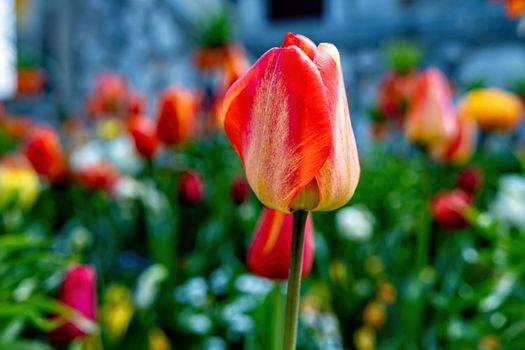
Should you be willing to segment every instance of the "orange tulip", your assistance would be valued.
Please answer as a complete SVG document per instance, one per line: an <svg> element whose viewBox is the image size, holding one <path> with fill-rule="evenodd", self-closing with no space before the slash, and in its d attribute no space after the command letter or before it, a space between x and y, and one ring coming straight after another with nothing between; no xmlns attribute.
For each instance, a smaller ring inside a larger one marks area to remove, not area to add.
<svg viewBox="0 0 525 350"><path fill-rule="evenodd" d="M520 16L524 11L525 13L525 0L498 0L503 3L506 9L507 16L511 18L516 18Z"/></svg>
<svg viewBox="0 0 525 350"><path fill-rule="evenodd" d="M146 159L151 159L155 154L158 148L158 141L157 139L155 125L151 119L146 117L138 116L134 117L128 124L129 132L133 139L135 147L136 152L142 157Z"/></svg>
<svg viewBox="0 0 525 350"><path fill-rule="evenodd" d="M319 210L333 210L345 204L352 196L357 185L360 171L357 150L351 124L338 50L334 45L323 43L317 46L305 36L288 33L281 47L270 49L242 76L229 88L224 100L223 108L226 134L243 163L248 182L261 202L267 206L287 213L292 209Z"/></svg>
<svg viewBox="0 0 525 350"><path fill-rule="evenodd" d="M176 145L188 141L192 136L195 126L195 122L197 114L197 109L199 101L198 97L193 92L179 88L170 88L163 93L160 98L160 104L158 113L157 128L157 136L161 142L167 145Z"/></svg>
<svg viewBox="0 0 525 350"><path fill-rule="evenodd" d="M36 126L31 132L25 146L25 154L38 174L42 175L53 181L62 180L66 173L66 162L59 138L54 129L48 126Z"/></svg>
<svg viewBox="0 0 525 350"><path fill-rule="evenodd" d="M430 153L433 158L442 162L447 163L459 164L464 163L469 160L475 150L478 132L476 123L469 119L461 115L458 120L458 125L455 136L439 144L437 144L430 149Z"/></svg>
<svg viewBox="0 0 525 350"><path fill-rule="evenodd" d="M457 124L456 117L449 85L446 79L440 71L434 68L430 68L419 74L417 85L410 108L407 115L405 125L405 132L407 136L412 142L426 146L441 142L453 137L456 132Z"/></svg>
<svg viewBox="0 0 525 350"><path fill-rule="evenodd" d="M508 131L514 128L522 118L524 110L523 105L519 97L515 94L494 88L480 89L471 91L465 96L460 104L460 113L466 117L476 121L481 129L488 131Z"/></svg>
<svg viewBox="0 0 525 350"><path fill-rule="evenodd" d="M287 279L289 271L291 246L292 240L293 214L288 214L264 207L247 254L247 264L249 269L257 275L272 279ZM313 262L314 255L313 234L313 223L310 214L306 222L305 233L305 242L302 269L302 276L305 277L310 272Z"/></svg>

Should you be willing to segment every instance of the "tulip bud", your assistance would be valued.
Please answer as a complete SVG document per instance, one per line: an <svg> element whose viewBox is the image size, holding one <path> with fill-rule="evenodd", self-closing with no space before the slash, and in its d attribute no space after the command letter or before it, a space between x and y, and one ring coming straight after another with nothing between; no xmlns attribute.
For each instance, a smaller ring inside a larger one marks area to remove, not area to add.
<svg viewBox="0 0 525 350"><path fill-rule="evenodd" d="M457 127L455 133L451 138L443 140L440 142L430 145L429 152L431 157L443 163L460 164L467 162L474 153L477 141L477 133L478 135L477 125L471 120L463 116L459 116L457 123Z"/></svg>
<svg viewBox="0 0 525 350"><path fill-rule="evenodd" d="M480 128L486 131L510 131L516 126L523 116L524 108L522 103L518 96L512 93L497 89L491 88L489 89L479 89L469 92L462 100L459 107L460 113L464 115L472 120L476 121Z"/></svg>
<svg viewBox="0 0 525 350"><path fill-rule="evenodd" d="M474 167L470 167L462 170L458 175L456 180L456 184L458 188L464 191L469 194L475 194L479 190L483 183L483 173L481 169Z"/></svg>
<svg viewBox="0 0 525 350"><path fill-rule="evenodd" d="M26 210L32 207L38 198L39 190L39 181L38 177L28 162L24 158L16 159L11 158L7 160L3 160L0 166L0 211L10 204L15 207L22 210Z"/></svg>
<svg viewBox="0 0 525 350"><path fill-rule="evenodd" d="M239 204L237 205L244 203L248 198L250 194L250 190L249 186L244 177L240 176L236 176L233 180L231 184L230 191L231 198L233 199L234 203Z"/></svg>
<svg viewBox="0 0 525 350"><path fill-rule="evenodd" d="M97 304L96 291L96 273L93 267L89 266L74 266L68 270L59 289L58 296L58 300L75 311L82 315L85 319L95 321L95 316ZM86 335L90 333L89 327L83 322L77 322L69 320L49 333L49 337L55 343L68 343L79 337Z"/></svg>
<svg viewBox="0 0 525 350"><path fill-rule="evenodd" d="M293 209L316 210L334 210L345 204L352 196L357 185L360 169L357 150L351 124L338 49L331 44L323 43L317 46L305 36L288 33L281 47L270 49L244 74L232 85L224 97L223 108L225 131L234 149L241 159L251 188L264 205L288 213Z"/></svg>
<svg viewBox="0 0 525 350"><path fill-rule="evenodd" d="M447 80L439 70L431 68L420 73L417 83L417 88L414 93L412 102L408 111L405 123L405 132L408 138L413 142L420 145L427 146L447 140L453 137L456 132L457 125L456 114L453 104L451 91Z"/></svg>
<svg viewBox="0 0 525 350"><path fill-rule="evenodd" d="M417 87L418 76L417 73L410 72L406 74L392 73L386 76L379 85L377 105L382 116L391 119L401 119L404 117L410 103Z"/></svg>
<svg viewBox="0 0 525 350"><path fill-rule="evenodd" d="M116 185L121 176L118 170L111 164L101 160L100 162L80 168L77 172L76 176L79 182L87 189L99 191L102 191L112 196Z"/></svg>
<svg viewBox="0 0 525 350"><path fill-rule="evenodd" d="M133 139L135 147L136 152L142 157L146 159L151 159L155 154L158 148L158 142L156 134L155 126L152 120L148 118L144 117L137 117L129 126L129 131Z"/></svg>
<svg viewBox="0 0 525 350"><path fill-rule="evenodd" d="M204 182L202 177L199 173L194 171L190 171L182 174L179 180L179 198L182 203L193 205L198 203L202 200L204 196L205 188Z"/></svg>
<svg viewBox="0 0 525 350"><path fill-rule="evenodd" d="M431 209L433 217L437 224L443 228L448 229L460 229L466 227L468 224L464 216L466 211L470 206L471 196L462 190L454 190L449 192L441 192L434 196L431 203Z"/></svg>
<svg viewBox="0 0 525 350"><path fill-rule="evenodd" d="M115 117L126 112L126 99L128 92L128 86L126 80L122 77L113 73L108 72L98 75L97 77L93 91L87 100L87 107L88 111L93 118L99 118L105 116L110 116Z"/></svg>
<svg viewBox="0 0 525 350"><path fill-rule="evenodd" d="M248 250L247 259L247 265L249 270L258 275L266 278L284 280L288 278L292 238L293 214L287 214L268 208L264 208L258 223L251 243ZM302 277L309 275L313 262L314 251L313 238L313 222L309 213L305 228L305 240L302 270Z"/></svg>
<svg viewBox="0 0 525 350"><path fill-rule="evenodd" d="M158 139L166 145L176 145L184 143L191 139L195 126L195 121L197 114L198 100L194 93L180 88L171 88L163 92L160 98L157 125L156 131Z"/></svg>
<svg viewBox="0 0 525 350"><path fill-rule="evenodd" d="M66 164L65 159L59 138L54 129L48 126L36 126L31 132L26 142L25 149L25 154L28 159L37 173L48 178L49 180L54 181L62 180L66 173Z"/></svg>

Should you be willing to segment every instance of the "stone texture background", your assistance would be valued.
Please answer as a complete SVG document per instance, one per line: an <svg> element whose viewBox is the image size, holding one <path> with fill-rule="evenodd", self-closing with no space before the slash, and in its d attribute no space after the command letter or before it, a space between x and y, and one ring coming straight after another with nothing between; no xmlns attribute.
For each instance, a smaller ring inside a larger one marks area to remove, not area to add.
<svg viewBox="0 0 525 350"><path fill-rule="evenodd" d="M525 42L516 33L517 21L509 21L505 16L503 7L485 0L324 0L325 12L321 19L307 18L275 22L268 19L265 0L89 0L33 0L37 5L30 22L20 40L29 46L42 48L41 61L51 75L50 84L51 98L64 110L75 111L81 108L83 99L98 72L106 70L116 71L127 76L134 88L145 93L152 99L160 90L172 84L196 86L199 78L192 66L191 57L200 23L222 5L228 6L232 11L238 39L246 45L253 59L272 46L278 45L286 31L301 32L316 41L330 41L336 44L341 52L353 118L360 121L373 100L377 83L386 69L381 47L388 40L400 37L408 37L420 43L425 50L424 65L437 65L461 86L475 80L482 79L491 85L507 86L525 72Z"/></svg>

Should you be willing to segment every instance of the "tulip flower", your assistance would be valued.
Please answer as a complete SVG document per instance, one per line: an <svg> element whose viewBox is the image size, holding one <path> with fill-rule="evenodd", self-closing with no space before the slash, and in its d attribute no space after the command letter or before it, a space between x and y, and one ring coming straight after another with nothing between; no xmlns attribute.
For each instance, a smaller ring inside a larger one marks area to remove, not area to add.
<svg viewBox="0 0 525 350"><path fill-rule="evenodd" d="M420 73L412 102L406 116L405 127L405 132L408 138L413 142L424 146L428 146L442 142L453 137L457 129L456 113L453 105L452 96L449 85L446 79L440 71L434 68L430 68Z"/></svg>
<svg viewBox="0 0 525 350"><path fill-rule="evenodd" d="M264 207L247 254L247 265L250 271L260 276L272 279L287 279L289 271L291 246L292 242L292 233L293 215L281 212ZM304 277L308 275L312 267L314 255L313 234L313 223L310 215L307 221L305 229L305 240L302 270L302 276Z"/></svg>
<svg viewBox="0 0 525 350"><path fill-rule="evenodd" d="M102 191L112 196L116 185L121 176L118 170L111 164L104 161L99 162L81 168L77 171L76 176L78 180L86 189Z"/></svg>
<svg viewBox="0 0 525 350"><path fill-rule="evenodd" d="M157 136L160 141L167 145L177 145L188 141L192 136L195 126L195 121L197 113L198 99L194 93L180 88L171 88L162 93L160 98L157 125Z"/></svg>
<svg viewBox="0 0 525 350"><path fill-rule="evenodd" d="M476 123L465 117L460 117L458 120L458 125L455 135L451 138L431 146L430 151L430 155L435 159L444 163L460 164L464 163L470 159L475 150L478 132Z"/></svg>
<svg viewBox="0 0 525 350"><path fill-rule="evenodd" d="M22 210L26 210L32 207L38 198L39 190L39 180L37 175L27 160L22 156L8 156L0 161L0 211L9 205Z"/></svg>
<svg viewBox="0 0 525 350"><path fill-rule="evenodd" d="M404 117L410 103L417 87L418 75L412 71L406 74L394 73L389 74L381 81L378 92L378 106L380 114L383 116L390 119L401 119Z"/></svg>
<svg viewBox="0 0 525 350"><path fill-rule="evenodd" d="M462 100L459 107L460 113L466 117L476 121L480 128L486 131L510 131L516 126L523 116L524 108L520 98L515 94L498 89L492 88L486 89L479 89L469 92Z"/></svg>
<svg viewBox="0 0 525 350"><path fill-rule="evenodd" d="M25 145L25 155L31 163L36 172L52 181L62 180L66 173L66 163L60 140L54 129L48 126L36 126L30 133Z"/></svg>
<svg viewBox="0 0 525 350"><path fill-rule="evenodd" d="M93 91L87 100L87 108L89 113L93 118L97 118L105 116L117 116L126 110L126 100L128 93L128 86L126 80L122 77L113 73L107 72L101 74L97 77Z"/></svg>
<svg viewBox="0 0 525 350"><path fill-rule="evenodd" d="M129 126L129 131L133 139L135 147L136 152L142 157L146 159L151 159L155 154L158 148L158 142L157 138L155 125L151 119L144 117L137 117Z"/></svg>
<svg viewBox="0 0 525 350"><path fill-rule="evenodd" d="M94 321L97 306L96 287L96 273L93 267L89 266L74 266L68 270L59 289L58 296L58 300L65 305L77 312L87 320ZM51 340L55 343L68 343L79 337L85 336L89 333L87 325L84 320L78 320L78 323L73 320L68 320L49 334Z"/></svg>
<svg viewBox="0 0 525 350"><path fill-rule="evenodd" d="M431 206L431 212L436 223L441 227L447 229L460 229L466 227L468 223L465 218L465 214L471 203L471 196L462 190L457 189L449 192L443 192L439 193L432 199Z"/></svg>
<svg viewBox="0 0 525 350"><path fill-rule="evenodd" d="M520 16L521 14L525 12L525 0L498 0L505 6L506 12L508 17L512 18L516 18Z"/></svg>
<svg viewBox="0 0 525 350"><path fill-rule="evenodd" d="M471 195L476 193L481 187L483 183L483 173L481 169L474 167L470 167L461 171L458 175L456 180L456 184L458 188L462 190Z"/></svg>
<svg viewBox="0 0 525 350"><path fill-rule="evenodd" d="M192 171L182 174L179 180L179 198L181 202L190 205L199 203L203 198L205 189L204 182L201 175L198 172Z"/></svg>
<svg viewBox="0 0 525 350"><path fill-rule="evenodd" d="M305 36L288 33L280 48L270 49L243 75L230 88L226 94L223 106L225 129L228 137L244 166L248 181L254 192L264 205L288 213L292 209L311 210L332 210L342 206L351 198L357 185L360 169L355 141L351 125L339 54L335 46L325 43L317 46Z"/></svg>
<svg viewBox="0 0 525 350"><path fill-rule="evenodd" d="M250 190L249 185L244 177L240 176L236 176L233 180L230 187L230 193L231 197L236 204L241 204L245 202L248 198L250 194Z"/></svg>

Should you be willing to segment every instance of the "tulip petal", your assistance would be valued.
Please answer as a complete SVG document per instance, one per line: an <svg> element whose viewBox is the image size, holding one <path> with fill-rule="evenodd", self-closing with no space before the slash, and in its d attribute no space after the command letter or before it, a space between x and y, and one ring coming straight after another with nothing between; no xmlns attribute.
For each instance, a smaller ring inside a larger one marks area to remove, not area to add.
<svg viewBox="0 0 525 350"><path fill-rule="evenodd" d="M320 72L324 85L326 98L329 107L333 139L330 154L325 163L316 177L320 195L319 205L313 210L331 210L341 207L351 198L356 188L360 173L360 167L355 139L352 129L348 105L338 50L333 44L321 43L318 48L314 61Z"/></svg>
<svg viewBox="0 0 525 350"><path fill-rule="evenodd" d="M234 148L244 164L248 181L258 197L266 206L286 212L290 212L290 205L302 189L313 180L325 162L330 152L332 140L332 129L321 76L313 63L305 53L295 46L283 48L275 48L268 51L228 90L224 100L225 130Z"/></svg>

